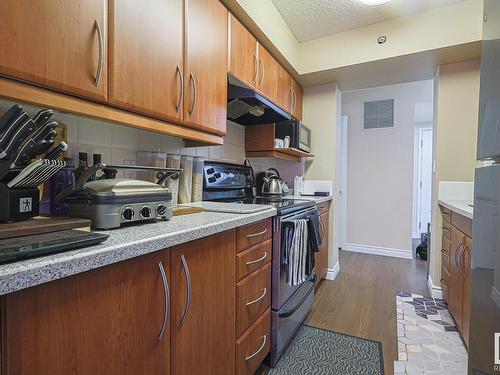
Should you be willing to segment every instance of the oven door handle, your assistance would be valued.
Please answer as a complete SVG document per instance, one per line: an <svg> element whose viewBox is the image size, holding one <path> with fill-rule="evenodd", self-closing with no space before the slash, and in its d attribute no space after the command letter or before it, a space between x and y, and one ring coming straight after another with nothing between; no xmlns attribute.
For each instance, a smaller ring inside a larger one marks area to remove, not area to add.
<svg viewBox="0 0 500 375"><path fill-rule="evenodd" d="M313 285L310 289L297 305L294 308L279 314L278 317L281 318L285 318L289 317L295 313L302 305L312 292L314 292L315 286L317 280L317 276L315 274L312 279L313 283Z"/></svg>

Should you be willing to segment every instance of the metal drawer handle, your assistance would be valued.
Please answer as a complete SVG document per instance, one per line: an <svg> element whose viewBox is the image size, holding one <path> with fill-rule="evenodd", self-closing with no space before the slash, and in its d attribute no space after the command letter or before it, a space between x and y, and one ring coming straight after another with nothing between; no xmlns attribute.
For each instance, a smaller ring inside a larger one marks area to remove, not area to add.
<svg viewBox="0 0 500 375"><path fill-rule="evenodd" d="M258 263L266 259L267 255L267 252L264 252L264 254L261 258L251 261L246 262L246 265L250 265L253 264Z"/></svg>
<svg viewBox="0 0 500 375"><path fill-rule="evenodd" d="M184 94L184 80L182 72L179 65L178 64L176 69L179 76L180 82L180 86L181 88L178 100L176 107L176 112L178 113L181 107L182 102Z"/></svg>
<svg viewBox="0 0 500 375"><path fill-rule="evenodd" d="M296 93L294 89L292 89L293 99L292 111L293 113L296 109L297 99Z"/></svg>
<svg viewBox="0 0 500 375"><path fill-rule="evenodd" d="M264 80L265 74L265 67L263 62L260 58L259 61L260 64L262 69L261 78L259 84L259 86L262 86Z"/></svg>
<svg viewBox="0 0 500 375"><path fill-rule="evenodd" d="M97 88L98 87L101 79L104 61L104 43L103 36L99 22L96 18L93 26L96 28L98 34L99 48L99 54L97 70L95 79L94 84Z"/></svg>
<svg viewBox="0 0 500 375"><path fill-rule="evenodd" d="M448 251L445 249L441 249L441 253L448 255Z"/></svg>
<svg viewBox="0 0 500 375"><path fill-rule="evenodd" d="M268 229L266 227L263 231L251 234L247 234L246 236L247 238L256 237L261 235L266 234Z"/></svg>
<svg viewBox="0 0 500 375"><path fill-rule="evenodd" d="M442 226L441 229L443 230L450 231L450 228L448 227Z"/></svg>
<svg viewBox="0 0 500 375"><path fill-rule="evenodd" d="M169 292L168 283L164 268L162 262L158 262L160 263L158 265L162 281L164 292L164 296L165 300L164 305L164 317L161 330L158 339L160 342L163 337L165 333L168 319L169 299Z"/></svg>
<svg viewBox="0 0 500 375"><path fill-rule="evenodd" d="M197 87L195 78L193 74L194 73L190 73L190 81L192 82L193 90L193 98L189 113L191 115L193 112L195 108L197 99Z"/></svg>
<svg viewBox="0 0 500 375"><path fill-rule="evenodd" d="M182 326L187 317L190 308L191 300L191 281L189 269L185 258L184 255L180 255L182 256L180 257L184 271L185 275L187 290L186 304L185 307L184 312L181 319L180 324Z"/></svg>
<svg viewBox="0 0 500 375"><path fill-rule="evenodd" d="M264 335L262 338L262 343L258 350L254 353L251 355L245 358L245 361L247 361L251 359L257 355L262 351L266 344L267 340L267 335Z"/></svg>
<svg viewBox="0 0 500 375"><path fill-rule="evenodd" d="M264 288L262 293L261 296L260 296L256 299L252 301L246 303L246 306L249 306L258 302L264 298L267 292L267 288Z"/></svg>
<svg viewBox="0 0 500 375"><path fill-rule="evenodd" d="M255 62L255 72L253 80L253 83L256 84L258 76L259 70L259 61L257 57L257 55L254 51L253 55Z"/></svg>

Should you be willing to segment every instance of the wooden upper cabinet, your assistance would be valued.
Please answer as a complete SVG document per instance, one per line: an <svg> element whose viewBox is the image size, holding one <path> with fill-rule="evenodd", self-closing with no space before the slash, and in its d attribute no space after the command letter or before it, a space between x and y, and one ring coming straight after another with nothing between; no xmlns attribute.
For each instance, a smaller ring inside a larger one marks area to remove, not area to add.
<svg viewBox="0 0 500 375"><path fill-rule="evenodd" d="M287 112L290 113L292 112L293 97L292 86L292 79L288 72L280 65L277 62L277 89L276 104L278 105Z"/></svg>
<svg viewBox="0 0 500 375"><path fill-rule="evenodd" d="M76 95L102 101L107 99L107 0L74 0L70 1L48 0L1 0L0 5L0 73L9 76Z"/></svg>
<svg viewBox="0 0 500 375"><path fill-rule="evenodd" d="M229 59L229 73L242 82L253 88L255 88L257 81L258 67L257 46L257 42L255 38L232 14L229 14L229 36L230 40Z"/></svg>
<svg viewBox="0 0 500 375"><path fill-rule="evenodd" d="M170 373L170 322L166 320L168 308L160 265L162 265L168 286L170 270L170 254L168 250L143 256L91 271L6 295L2 297L2 375L34 374L42 375L93 374L110 374L133 375L141 374L162 375ZM166 330L160 338L162 327Z"/></svg>
<svg viewBox="0 0 500 375"><path fill-rule="evenodd" d="M228 11L218 0L185 0L185 55L184 88L184 124L208 132L224 136L226 132L227 110L227 84L228 62Z"/></svg>
<svg viewBox="0 0 500 375"><path fill-rule="evenodd" d="M259 63L258 76L256 90L258 91L266 97L277 104L278 88L278 67L279 65L269 52L265 48L259 44L258 47L258 55Z"/></svg>
<svg viewBox="0 0 500 375"><path fill-rule="evenodd" d="M235 371L235 350L236 272L235 256L236 250L236 230L231 230L174 247L171 251L172 273L172 360L171 374L194 375L203 374L232 375Z"/></svg>
<svg viewBox="0 0 500 375"><path fill-rule="evenodd" d="M182 95L183 53L183 29L184 9L182 0L148 0L144 1L128 0L110 0L110 50L109 63L110 67L109 88L109 102L115 105L126 109L181 123L183 110Z"/></svg>
<svg viewBox="0 0 500 375"><path fill-rule="evenodd" d="M299 120L302 120L303 102L303 90L301 86L292 78L291 81L291 85L293 94L292 103L292 111L291 113L293 117Z"/></svg>

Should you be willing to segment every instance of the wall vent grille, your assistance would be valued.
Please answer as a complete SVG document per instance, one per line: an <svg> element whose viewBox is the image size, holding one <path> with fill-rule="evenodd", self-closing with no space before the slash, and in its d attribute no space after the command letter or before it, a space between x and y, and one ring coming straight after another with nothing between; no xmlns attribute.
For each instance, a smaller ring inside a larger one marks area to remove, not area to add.
<svg viewBox="0 0 500 375"><path fill-rule="evenodd" d="M364 102L364 129L370 129L389 128L394 127L394 99L383 99L385 100L370 101Z"/></svg>

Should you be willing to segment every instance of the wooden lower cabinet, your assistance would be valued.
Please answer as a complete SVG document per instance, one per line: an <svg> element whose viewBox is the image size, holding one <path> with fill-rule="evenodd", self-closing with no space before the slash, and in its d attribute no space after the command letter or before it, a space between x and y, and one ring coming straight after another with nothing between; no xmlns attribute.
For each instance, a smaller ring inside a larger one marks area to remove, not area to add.
<svg viewBox="0 0 500 375"><path fill-rule="evenodd" d="M236 375L250 375L254 374L269 352L270 350L270 337L271 315L271 310L270 308L236 341Z"/></svg>
<svg viewBox="0 0 500 375"><path fill-rule="evenodd" d="M236 230L231 230L171 248L171 290L174 301L172 305L171 332L172 336L171 340L172 374L186 375L195 374L233 375L235 370L235 346L236 268L235 260L236 248Z"/></svg>
<svg viewBox="0 0 500 375"><path fill-rule="evenodd" d="M319 214L319 226L322 243L318 252L315 253L315 268L319 281L325 278L327 273L328 268L328 264L329 236L329 212L330 202L320 204L316 206Z"/></svg>
<svg viewBox="0 0 500 375"><path fill-rule="evenodd" d="M1 300L2 322L2 375L66 375L70 374L85 375L113 375L140 374L163 375L170 373L170 327L166 321L164 334L160 336L166 314L165 294L160 267L160 263L168 280L170 272L170 251L164 250L109 266L3 296Z"/></svg>
<svg viewBox="0 0 500 375"><path fill-rule="evenodd" d="M469 336L470 312L471 265L472 243L472 221L469 219L444 208L440 206L443 220L442 255L441 282L443 292L443 296L447 300L449 312L453 317L466 346L468 346Z"/></svg>

